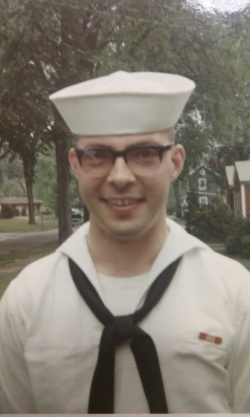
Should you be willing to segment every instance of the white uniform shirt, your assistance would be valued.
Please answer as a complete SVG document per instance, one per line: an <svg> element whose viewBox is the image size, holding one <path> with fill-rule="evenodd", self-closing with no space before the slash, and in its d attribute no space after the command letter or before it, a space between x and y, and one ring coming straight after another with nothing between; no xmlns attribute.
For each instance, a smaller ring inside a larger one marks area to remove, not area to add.
<svg viewBox="0 0 250 417"><path fill-rule="evenodd" d="M239 264L214 252L201 242L188 234L174 222L168 220L170 231L165 243L145 280L138 306L141 304L150 285L163 269L182 254L182 260L170 285L157 305L139 324L153 339L157 349L170 413L250 413L250 273ZM87 413L90 386L97 359L99 343L103 327L86 305L75 287L69 272L68 255L83 269L102 298L103 296L101 284L88 251L85 237L88 231L88 223L76 232L53 254L35 262L23 270L17 279L12 281L0 302L0 413ZM117 348L115 370L115 413L149 413L148 408L134 359L127 343ZM199 333L204 333L207 340L200 340ZM213 343L222 339L220 344Z"/></svg>

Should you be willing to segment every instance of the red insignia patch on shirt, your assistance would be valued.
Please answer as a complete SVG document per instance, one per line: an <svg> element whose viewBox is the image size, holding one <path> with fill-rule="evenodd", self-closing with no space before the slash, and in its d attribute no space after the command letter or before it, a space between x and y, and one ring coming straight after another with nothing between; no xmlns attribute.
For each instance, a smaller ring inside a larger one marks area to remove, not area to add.
<svg viewBox="0 0 250 417"><path fill-rule="evenodd" d="M199 339L201 340L205 340L212 343L217 344L221 344L222 342L222 338L220 337L214 336L204 333L201 332L199 335Z"/></svg>

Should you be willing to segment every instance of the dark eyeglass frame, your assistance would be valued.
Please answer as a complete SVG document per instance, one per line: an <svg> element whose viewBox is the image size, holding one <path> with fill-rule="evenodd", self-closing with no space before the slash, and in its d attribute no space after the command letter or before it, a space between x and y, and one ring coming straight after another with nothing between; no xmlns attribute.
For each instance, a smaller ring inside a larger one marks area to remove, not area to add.
<svg viewBox="0 0 250 417"><path fill-rule="evenodd" d="M175 142L170 142L168 145L164 146L156 146L152 145L142 146L136 146L130 147L122 151L116 151L110 148L102 147L75 147L74 149L76 153L79 162L81 165L81 156L84 154L91 156L91 152L102 151L108 152L112 157L112 159L113 165L117 157L122 157L125 161L127 164L127 156L129 152L139 150L153 150L158 152L159 160L161 162L163 155L163 153L171 149L175 144Z"/></svg>

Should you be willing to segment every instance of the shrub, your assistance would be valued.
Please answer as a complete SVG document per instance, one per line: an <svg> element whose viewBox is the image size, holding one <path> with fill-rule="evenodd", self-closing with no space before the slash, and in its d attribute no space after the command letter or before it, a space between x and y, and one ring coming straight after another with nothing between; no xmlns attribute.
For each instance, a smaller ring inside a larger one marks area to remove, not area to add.
<svg viewBox="0 0 250 417"><path fill-rule="evenodd" d="M231 255L241 255L249 257L250 255L250 221L242 218L237 218L232 222L231 229L226 238L225 245L227 253Z"/></svg>
<svg viewBox="0 0 250 417"><path fill-rule="evenodd" d="M250 258L250 234L248 235L246 235L241 238L241 242L243 250L243 255L246 257Z"/></svg>
<svg viewBox="0 0 250 417"><path fill-rule="evenodd" d="M2 204L1 217L6 219L13 218L15 214L14 215L14 210L12 206L8 204L4 204L3 206Z"/></svg>
<svg viewBox="0 0 250 417"><path fill-rule="evenodd" d="M14 209L14 214L15 216L19 216L20 214L19 209L17 208Z"/></svg>
<svg viewBox="0 0 250 417"><path fill-rule="evenodd" d="M21 215L24 216L26 216L26 207L22 207L21 211Z"/></svg>
<svg viewBox="0 0 250 417"><path fill-rule="evenodd" d="M233 220L233 214L231 210L228 205L224 203L222 199L218 197L214 197L208 205L198 205L193 198L189 204L189 209L186 218L187 221L186 228L187 231L202 240L209 242L220 242L225 239L225 238L231 229L231 227Z"/></svg>

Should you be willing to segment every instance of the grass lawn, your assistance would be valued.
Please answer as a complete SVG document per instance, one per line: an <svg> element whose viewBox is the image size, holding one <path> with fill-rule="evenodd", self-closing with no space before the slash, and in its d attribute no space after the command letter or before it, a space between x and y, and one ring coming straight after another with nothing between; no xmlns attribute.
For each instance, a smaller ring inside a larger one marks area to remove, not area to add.
<svg viewBox="0 0 250 417"><path fill-rule="evenodd" d="M58 242L53 241L36 246L30 247L25 247L21 248L18 250L6 251L6 253L2 252L2 254L0 251L0 267L9 263L13 263L18 260L23 259L34 256L34 255L41 254L54 251L58 246ZM0 273L0 279L1 277L1 271Z"/></svg>
<svg viewBox="0 0 250 417"><path fill-rule="evenodd" d="M28 217L25 217L19 216L9 219L0 219L0 233L4 233L25 232L35 232L44 231L52 229L58 228L58 219L52 218L47 217L43 216L43 220L40 216L36 218L36 224L34 225L28 224Z"/></svg>
<svg viewBox="0 0 250 417"><path fill-rule="evenodd" d="M13 251L9 253L0 253L0 267L8 264L12 264L16 261L37 255L39 254L43 255L49 252L53 252L58 246L58 242L50 242L38 246L26 248L21 249L17 251ZM22 268L14 272L8 273L0 272L0 299L4 292L11 281L13 279L18 275Z"/></svg>
<svg viewBox="0 0 250 417"><path fill-rule="evenodd" d="M5 274L1 274L0 279L0 300L4 292L8 286L11 281L16 277L21 270L19 270L14 272Z"/></svg>
<svg viewBox="0 0 250 417"><path fill-rule="evenodd" d="M250 271L250 259L248 258L238 256L228 255L226 252L225 247L223 243L215 243L213 244L208 244L212 249L221 254L231 258L239 262L246 268Z"/></svg>

